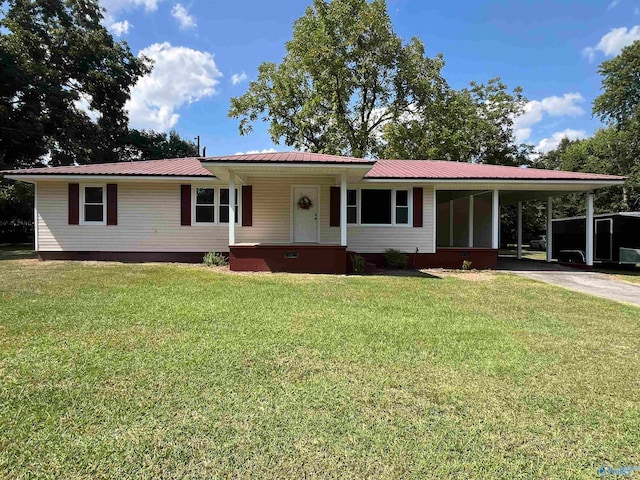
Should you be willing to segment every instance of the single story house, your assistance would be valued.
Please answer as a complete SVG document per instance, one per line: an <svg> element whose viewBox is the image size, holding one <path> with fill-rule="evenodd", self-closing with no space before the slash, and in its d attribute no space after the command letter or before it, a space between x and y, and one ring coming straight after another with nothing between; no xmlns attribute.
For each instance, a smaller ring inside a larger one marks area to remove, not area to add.
<svg viewBox="0 0 640 480"><path fill-rule="evenodd" d="M2 171L6 178L35 184L35 247L41 260L91 260L200 262L207 251L229 254L231 270L346 273L352 251L380 265L386 249L396 249L410 254L410 266L460 268L464 260L470 260L475 268L494 268L498 258L500 206L518 203L521 240L522 201L548 198L548 219L551 224L551 198L573 192L587 192L587 215L593 215L593 192L599 188L623 184L624 177L593 174L429 160L377 160L298 152L287 152L172 159ZM593 231L588 231L586 241L593 261ZM548 253L550 260L551 242L549 236Z"/></svg>

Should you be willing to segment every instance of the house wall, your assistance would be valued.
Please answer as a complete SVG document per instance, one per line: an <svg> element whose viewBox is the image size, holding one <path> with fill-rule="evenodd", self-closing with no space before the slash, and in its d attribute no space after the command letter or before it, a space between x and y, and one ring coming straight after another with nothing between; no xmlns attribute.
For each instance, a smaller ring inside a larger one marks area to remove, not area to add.
<svg viewBox="0 0 640 480"><path fill-rule="evenodd" d="M68 182L44 181L38 183L37 193L38 201L38 243L40 252L85 252L89 251L116 252L187 252L228 251L228 226L180 226L180 184L185 182L118 182L118 225L68 225ZM236 243L289 243L291 239L291 197L293 185L320 185L320 242L324 244L340 244L340 228L330 226L330 187L336 185L335 176L286 178L249 176L246 182L253 186L253 226L246 227L236 224L235 235ZM434 241L433 190L428 186L423 186L423 228L400 226L348 226L348 246L351 251L378 253L392 247L413 254L417 247L420 253L434 253ZM412 188L412 184L375 184L369 188ZM198 185L209 185L225 188L227 184L219 182L199 182ZM104 182L79 182L83 185L104 185ZM348 185L354 189L358 185Z"/></svg>
<svg viewBox="0 0 640 480"><path fill-rule="evenodd" d="M228 251L228 230L226 226L180 226L180 182L135 183L125 182L118 183L118 225L68 225L68 182L40 182L37 189L38 201L38 218L39 252L52 251L169 252L205 252L211 250ZM81 182L81 185L104 184L93 182Z"/></svg>

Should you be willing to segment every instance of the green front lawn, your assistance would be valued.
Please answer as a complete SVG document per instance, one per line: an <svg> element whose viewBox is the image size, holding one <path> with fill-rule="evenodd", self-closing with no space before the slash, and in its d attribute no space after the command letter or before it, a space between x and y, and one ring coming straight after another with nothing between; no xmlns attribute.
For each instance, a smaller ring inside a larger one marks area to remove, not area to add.
<svg viewBox="0 0 640 480"><path fill-rule="evenodd" d="M640 466L640 309L590 297L505 274L473 273L445 277L360 277L234 274L190 266L120 264L42 263L32 260L0 260L0 477L15 478L293 478L323 476L333 478L597 478L600 465Z"/></svg>

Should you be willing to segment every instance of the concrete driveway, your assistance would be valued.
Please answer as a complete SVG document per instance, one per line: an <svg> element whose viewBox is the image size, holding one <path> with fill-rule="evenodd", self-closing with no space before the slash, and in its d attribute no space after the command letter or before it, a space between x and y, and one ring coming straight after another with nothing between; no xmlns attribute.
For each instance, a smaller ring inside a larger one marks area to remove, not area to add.
<svg viewBox="0 0 640 480"><path fill-rule="evenodd" d="M610 275L563 266L556 263L548 263L541 261L521 260L505 258L500 258L497 270L504 271L528 278L563 287L569 289L617 301L630 303L640 307L640 286L627 283L614 278Z"/></svg>

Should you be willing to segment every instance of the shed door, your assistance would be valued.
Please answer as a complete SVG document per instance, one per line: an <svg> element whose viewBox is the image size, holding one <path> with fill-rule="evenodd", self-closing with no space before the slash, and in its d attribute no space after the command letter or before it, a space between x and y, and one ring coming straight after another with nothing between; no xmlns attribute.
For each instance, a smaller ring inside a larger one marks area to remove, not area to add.
<svg viewBox="0 0 640 480"><path fill-rule="evenodd" d="M606 261L612 261L612 251L613 219L595 219L595 260Z"/></svg>

